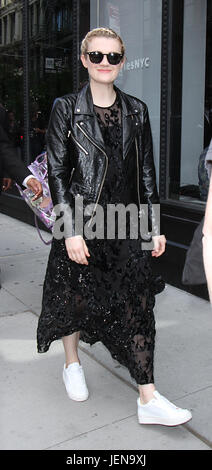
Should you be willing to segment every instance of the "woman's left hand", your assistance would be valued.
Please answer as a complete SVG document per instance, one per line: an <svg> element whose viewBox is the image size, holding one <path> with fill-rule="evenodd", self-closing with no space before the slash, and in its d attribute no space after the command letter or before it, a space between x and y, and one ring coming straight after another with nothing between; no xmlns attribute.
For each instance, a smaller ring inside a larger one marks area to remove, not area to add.
<svg viewBox="0 0 212 470"><path fill-rule="evenodd" d="M34 201L38 199L42 196L43 192L43 189L41 183L34 177L30 178L29 178L26 184L27 184L27 186L35 195L32 199L32 201Z"/></svg>
<svg viewBox="0 0 212 470"><path fill-rule="evenodd" d="M158 236L154 236L152 237L154 245L154 250L152 252L152 256L154 257L158 257L162 255L165 251L166 245L166 239L164 235L160 235Z"/></svg>

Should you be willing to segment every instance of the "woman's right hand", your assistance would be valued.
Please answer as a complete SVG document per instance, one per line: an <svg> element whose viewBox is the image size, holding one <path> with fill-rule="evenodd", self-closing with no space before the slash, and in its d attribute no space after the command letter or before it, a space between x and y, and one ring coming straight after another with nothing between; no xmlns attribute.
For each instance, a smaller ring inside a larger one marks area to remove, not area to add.
<svg viewBox="0 0 212 470"><path fill-rule="evenodd" d="M84 240L81 236L75 236L73 237L67 238L65 241L66 248L69 258L79 264L84 264L88 265L88 262L87 257L90 257L90 255L86 244Z"/></svg>

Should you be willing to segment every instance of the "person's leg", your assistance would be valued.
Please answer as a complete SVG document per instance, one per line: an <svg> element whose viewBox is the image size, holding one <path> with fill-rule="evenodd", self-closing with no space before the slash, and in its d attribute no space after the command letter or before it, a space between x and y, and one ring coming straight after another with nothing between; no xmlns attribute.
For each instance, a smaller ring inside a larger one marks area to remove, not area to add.
<svg viewBox="0 0 212 470"><path fill-rule="evenodd" d="M80 332L78 331L68 336L64 336L62 339L65 352L66 365L66 369L70 364L77 362L80 364L80 362L78 354L78 346L80 334Z"/></svg>
<svg viewBox="0 0 212 470"><path fill-rule="evenodd" d="M69 336L65 336L62 338L65 352L66 363L64 364L63 375L63 379L69 398L70 398L76 401L82 401L87 400L89 394L86 383L84 373L78 354L78 347L80 332L78 331Z"/></svg>
<svg viewBox="0 0 212 470"><path fill-rule="evenodd" d="M174 426L182 424L190 420L192 416L189 410L183 409L177 407L163 396L158 393L154 384L153 368L154 358L154 349L155 331L153 317L153 311L151 316L149 308L147 320L146 321L146 327L143 334L138 334L134 336L133 340L134 357L137 358L137 363L142 364L144 373L142 383L138 384L139 393L139 397L137 401L138 409L138 419L140 424L160 424L170 426ZM143 298L143 317L145 314L145 310L146 304Z"/></svg>

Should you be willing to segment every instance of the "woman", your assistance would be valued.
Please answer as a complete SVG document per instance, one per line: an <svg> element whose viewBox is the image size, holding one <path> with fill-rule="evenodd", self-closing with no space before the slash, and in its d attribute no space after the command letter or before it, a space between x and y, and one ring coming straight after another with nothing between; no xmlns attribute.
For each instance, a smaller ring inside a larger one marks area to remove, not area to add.
<svg viewBox="0 0 212 470"><path fill-rule="evenodd" d="M65 224L65 240L53 239L44 286L42 311L38 327L38 352L46 352L53 340L62 338L66 357L63 373L63 378L69 397L75 400L86 400L89 395L78 353L79 334L82 340L91 344L101 340L113 357L126 367L138 385L140 396L137 401L139 422L172 425L182 424L192 418L190 412L176 407L158 393L154 386L153 367L155 324L153 312L155 294L164 288L153 277L150 264L151 250L141 250L141 236L131 239L129 217L126 223L126 238L112 237L87 237L80 232L76 218L76 199L83 196L83 208L95 203L94 209L101 207L106 210L109 204L133 204L140 208L140 204L146 203L153 215L153 204L158 204L158 195L155 182L155 172L152 153L152 142L147 107L143 102L122 92L114 86L114 82L123 66L125 59L125 48L122 40L112 29L98 28L88 33L82 42L81 51L81 60L89 75L89 83L77 94L70 94L56 100L52 111L47 135L50 188L54 205L62 204L70 207L73 226ZM165 251L165 235L156 235L151 256L158 257ZM84 229L95 225L95 210L86 212ZM104 222L104 233L111 229L110 222Z"/></svg>
<svg viewBox="0 0 212 470"><path fill-rule="evenodd" d="M212 304L212 180L211 176L212 162L212 138L211 140L206 154L205 163L206 169L208 173L209 181L209 189L207 199L205 214L203 226L203 236L202 240L203 246L203 259L205 272L207 283L208 290L210 303Z"/></svg>

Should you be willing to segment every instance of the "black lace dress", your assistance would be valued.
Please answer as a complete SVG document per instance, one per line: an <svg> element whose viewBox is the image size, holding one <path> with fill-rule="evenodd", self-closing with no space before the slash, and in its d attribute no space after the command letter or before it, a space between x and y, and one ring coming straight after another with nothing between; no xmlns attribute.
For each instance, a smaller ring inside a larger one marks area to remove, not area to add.
<svg viewBox="0 0 212 470"><path fill-rule="evenodd" d="M86 240L90 255L88 266L75 263L69 259L66 250L64 240L53 240L48 262L43 291L42 310L39 320L37 333L38 345L38 352L47 352L52 341L80 330L80 340L92 344L101 341L111 353L112 357L127 368L137 384L154 383L153 370L155 332L155 323L153 309L155 302L155 294L157 290L162 290L164 286L157 286L157 281L153 275L151 267L151 251L141 250L141 239L130 239L127 220L127 239L118 239L117 232L115 239L100 239ZM126 164L122 157L122 132L120 104L116 98L115 104L108 108L94 107L103 135L109 162L108 168L99 203L105 208L108 203L122 203L127 204L131 202L130 188L128 186L127 169Z"/></svg>

